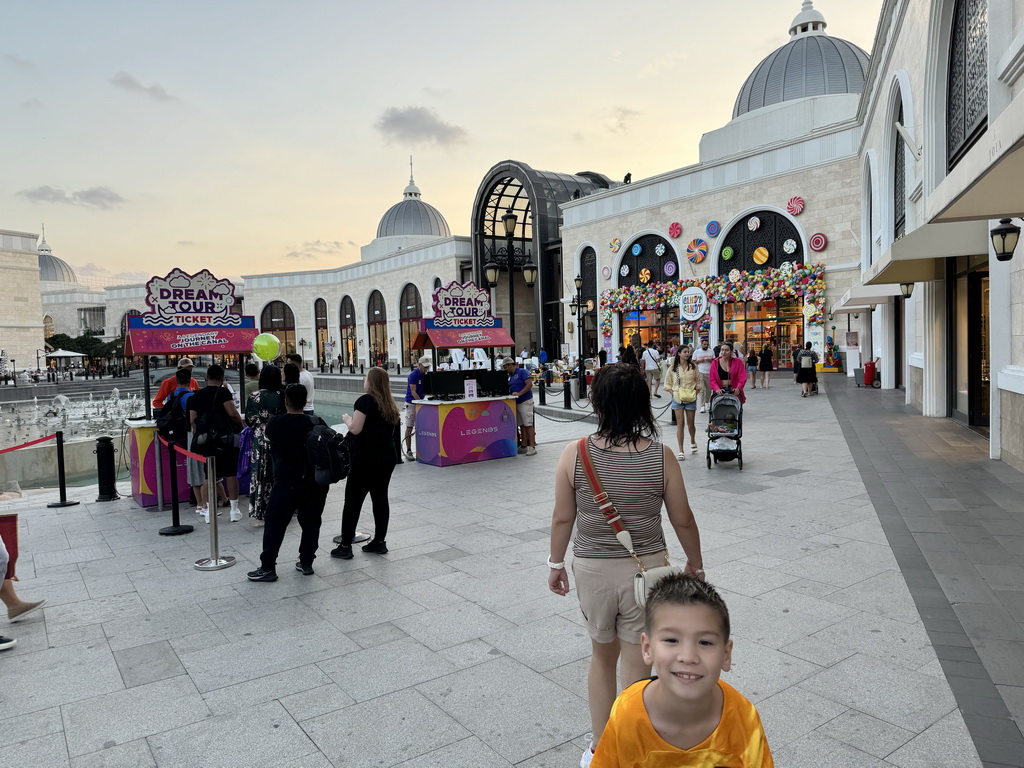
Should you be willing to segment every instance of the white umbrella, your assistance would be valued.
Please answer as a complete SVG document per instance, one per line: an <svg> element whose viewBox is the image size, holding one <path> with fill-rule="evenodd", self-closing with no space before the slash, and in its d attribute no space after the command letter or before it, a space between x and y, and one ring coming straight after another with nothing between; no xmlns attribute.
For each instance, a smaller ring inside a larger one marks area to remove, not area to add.
<svg viewBox="0 0 1024 768"><path fill-rule="evenodd" d="M63 349L59 349L46 355L47 358L62 358L66 359L71 358L81 358L86 356L81 353L69 351Z"/></svg>

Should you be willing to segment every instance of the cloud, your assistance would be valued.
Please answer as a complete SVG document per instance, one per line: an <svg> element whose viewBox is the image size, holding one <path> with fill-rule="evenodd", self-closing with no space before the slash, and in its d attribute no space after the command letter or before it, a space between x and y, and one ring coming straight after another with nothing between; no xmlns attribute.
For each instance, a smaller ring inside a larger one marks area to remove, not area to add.
<svg viewBox="0 0 1024 768"><path fill-rule="evenodd" d="M155 84L148 87L144 86L133 76L127 72L121 71L108 81L116 87L130 91L145 94L157 101L165 102L170 101L179 101L178 98L170 94L160 84Z"/></svg>
<svg viewBox="0 0 1024 768"><path fill-rule="evenodd" d="M643 78L651 78L656 77L665 72L678 72L682 71L684 63L688 59L688 54L683 50L674 50L660 57L649 60L639 71L639 76Z"/></svg>
<svg viewBox="0 0 1024 768"><path fill-rule="evenodd" d="M638 117L643 113L624 107L614 107L605 124L606 129L611 133L621 135L628 134L629 124L634 118Z"/></svg>
<svg viewBox="0 0 1024 768"><path fill-rule="evenodd" d="M375 124L375 129L381 133L387 143L395 141L414 146L421 145L453 146L465 143L468 136L467 132L459 126L444 122L435 111L424 107L393 107L384 111Z"/></svg>
<svg viewBox="0 0 1024 768"><path fill-rule="evenodd" d="M7 62L15 68L23 70L35 69L35 64L28 60L24 59L12 54L5 53L0 54L0 58Z"/></svg>
<svg viewBox="0 0 1024 768"><path fill-rule="evenodd" d="M60 203L103 209L109 209L126 202L119 194L107 187L94 187L69 193L59 188L44 185L38 187L21 190L16 194L26 199L37 202Z"/></svg>
<svg viewBox="0 0 1024 768"><path fill-rule="evenodd" d="M444 99L451 95L452 91L449 89L444 89L428 87L424 87L423 90L427 95L437 99Z"/></svg>
<svg viewBox="0 0 1024 768"><path fill-rule="evenodd" d="M38 108L42 106L42 102L37 98L31 98L20 103L19 106L25 109L31 109Z"/></svg>
<svg viewBox="0 0 1024 768"><path fill-rule="evenodd" d="M186 247L190 247L195 246L195 242L191 240L180 240L176 242L178 246Z"/></svg>
<svg viewBox="0 0 1024 768"><path fill-rule="evenodd" d="M339 254L347 247L356 247L356 244L351 240L346 242L336 241L327 241L317 240L304 242L301 247L286 254L284 257L295 260L314 260L318 259L322 256L330 256Z"/></svg>

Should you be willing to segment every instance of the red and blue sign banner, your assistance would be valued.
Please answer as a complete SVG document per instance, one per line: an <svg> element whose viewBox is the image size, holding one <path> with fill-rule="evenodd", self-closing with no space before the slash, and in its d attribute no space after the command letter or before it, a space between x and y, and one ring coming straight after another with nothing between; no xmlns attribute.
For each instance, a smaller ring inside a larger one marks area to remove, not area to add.
<svg viewBox="0 0 1024 768"><path fill-rule="evenodd" d="M146 284L149 312L129 317L126 346L129 354L141 355L158 354L221 354L251 351L253 341L258 334L253 317L235 314L231 311L235 303L235 287L230 281L217 278L206 268L193 276L177 268L164 277L154 277Z"/></svg>

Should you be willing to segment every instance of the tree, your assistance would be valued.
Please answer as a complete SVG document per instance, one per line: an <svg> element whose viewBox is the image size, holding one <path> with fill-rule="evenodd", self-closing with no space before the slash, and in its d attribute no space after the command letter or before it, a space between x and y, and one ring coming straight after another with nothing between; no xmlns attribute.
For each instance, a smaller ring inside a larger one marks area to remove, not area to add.
<svg viewBox="0 0 1024 768"><path fill-rule="evenodd" d="M101 358L105 356L106 343L100 338L98 333L91 329L86 329L83 334L74 340L77 345L77 349L71 351L77 351L85 355L88 360L92 361L96 358Z"/></svg>
<svg viewBox="0 0 1024 768"><path fill-rule="evenodd" d="M63 349L73 352L81 352L77 344L77 340L66 334L61 333L51 336L45 340L54 350Z"/></svg>

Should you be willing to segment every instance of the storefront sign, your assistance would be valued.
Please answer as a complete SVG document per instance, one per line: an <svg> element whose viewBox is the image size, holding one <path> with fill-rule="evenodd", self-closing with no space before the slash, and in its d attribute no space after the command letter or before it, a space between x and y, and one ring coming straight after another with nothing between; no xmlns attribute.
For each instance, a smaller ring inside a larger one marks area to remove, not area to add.
<svg viewBox="0 0 1024 768"><path fill-rule="evenodd" d="M706 313L708 305L708 297L704 289L698 286L691 286L681 292L679 302L680 315L683 320L690 322L698 320Z"/></svg>
<svg viewBox="0 0 1024 768"><path fill-rule="evenodd" d="M253 318L238 316L240 327L188 326L167 325L163 326L144 326L145 315L128 317L129 327L128 336L132 355L161 354L177 354L187 356L194 354L222 354L251 351L253 340L258 334Z"/></svg>
<svg viewBox="0 0 1024 768"><path fill-rule="evenodd" d="M498 327L498 323L491 313L489 292L478 287L472 282L461 284L454 282L435 290L433 296L434 319L428 321L427 327L438 328L485 328Z"/></svg>

